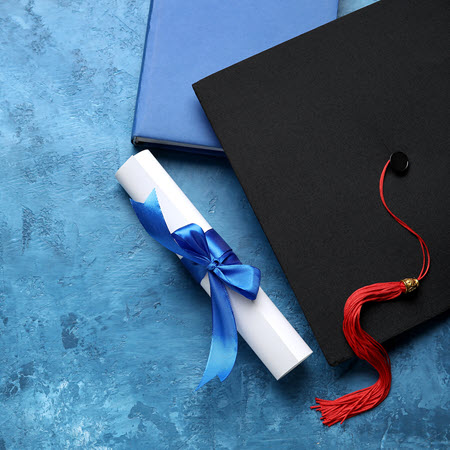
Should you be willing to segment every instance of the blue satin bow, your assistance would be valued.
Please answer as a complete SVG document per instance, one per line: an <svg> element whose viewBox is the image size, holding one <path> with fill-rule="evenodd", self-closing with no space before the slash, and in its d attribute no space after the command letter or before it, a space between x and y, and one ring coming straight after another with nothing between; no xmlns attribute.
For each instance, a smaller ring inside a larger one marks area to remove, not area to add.
<svg viewBox="0 0 450 450"><path fill-rule="evenodd" d="M169 250L183 257L181 261L199 284L208 272L211 291L212 311L212 338L208 361L201 381L197 390L217 375L221 381L225 380L233 368L237 352L237 333L235 321L226 286L253 301L256 297L259 289L261 273L259 269L252 266L242 264L225 241L221 238L215 230L211 229L205 233L199 225L191 223L177 230L171 234L167 226L158 201L156 192L154 189L143 204L130 200L141 223L150 235Z"/></svg>

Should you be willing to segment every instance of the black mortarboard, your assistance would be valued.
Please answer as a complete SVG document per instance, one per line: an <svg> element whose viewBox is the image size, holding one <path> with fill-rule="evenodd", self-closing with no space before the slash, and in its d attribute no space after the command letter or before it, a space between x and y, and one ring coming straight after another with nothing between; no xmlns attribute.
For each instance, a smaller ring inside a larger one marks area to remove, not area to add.
<svg viewBox="0 0 450 450"><path fill-rule="evenodd" d="M369 305L362 311L362 326L380 343L450 308L449 280L450 256L449 202L450 196L450 137L449 133L450 77L450 2L446 0L383 0L378 3L291 40L208 77L195 84L194 89L240 181L329 363L335 365L353 356L342 331L343 306L351 293L362 286L380 281L398 280L418 273L420 269L420 248L416 240L391 219L381 204L378 192L380 171L392 153L401 151L409 157L409 168L406 176L390 174L385 181L386 199L392 210L421 234L430 248L432 267L421 288L411 294L386 303Z"/></svg>

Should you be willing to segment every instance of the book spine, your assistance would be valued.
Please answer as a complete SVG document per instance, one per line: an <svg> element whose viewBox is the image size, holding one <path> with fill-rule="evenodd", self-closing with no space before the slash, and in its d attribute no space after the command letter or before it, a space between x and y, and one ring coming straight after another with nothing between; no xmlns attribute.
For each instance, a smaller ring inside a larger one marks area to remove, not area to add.
<svg viewBox="0 0 450 450"><path fill-rule="evenodd" d="M134 145L134 139L136 136L135 132L138 113L140 102L141 89L142 85L143 77L144 72L147 65L147 60L150 55L149 47L151 44L150 34L151 28L152 15L155 3L158 0L150 0L150 3L148 17L146 31L146 35L143 50L142 62L141 67L139 79L138 88L136 99L134 117L132 131L131 141Z"/></svg>

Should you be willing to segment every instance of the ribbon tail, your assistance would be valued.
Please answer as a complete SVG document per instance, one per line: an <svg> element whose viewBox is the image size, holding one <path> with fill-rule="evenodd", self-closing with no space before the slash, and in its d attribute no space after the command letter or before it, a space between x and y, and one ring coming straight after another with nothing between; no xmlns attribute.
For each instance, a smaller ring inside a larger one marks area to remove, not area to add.
<svg viewBox="0 0 450 450"><path fill-rule="evenodd" d="M209 277L211 292L212 316L212 335L210 351L205 370L201 381L196 391L216 376L223 382L230 373L234 365L236 359L238 343L236 325L228 294L225 286L219 278L210 272Z"/></svg>

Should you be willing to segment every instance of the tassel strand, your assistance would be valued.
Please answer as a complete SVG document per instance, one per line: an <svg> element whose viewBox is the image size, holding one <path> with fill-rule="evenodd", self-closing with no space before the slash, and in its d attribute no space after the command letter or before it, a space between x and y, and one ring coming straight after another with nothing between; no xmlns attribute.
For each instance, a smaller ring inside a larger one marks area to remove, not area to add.
<svg viewBox="0 0 450 450"><path fill-rule="evenodd" d="M391 384L391 369L389 357L384 347L363 330L360 324L360 316L361 308L365 303L375 301L380 302L394 299L406 292L405 283L399 282L378 283L363 287L354 292L348 299L345 306L343 330L348 343L359 358L367 361L378 371L379 378L372 386L350 393L332 401L316 398L317 405L310 407L318 410L322 413L323 424L330 426L373 408L380 404L388 395Z"/></svg>

